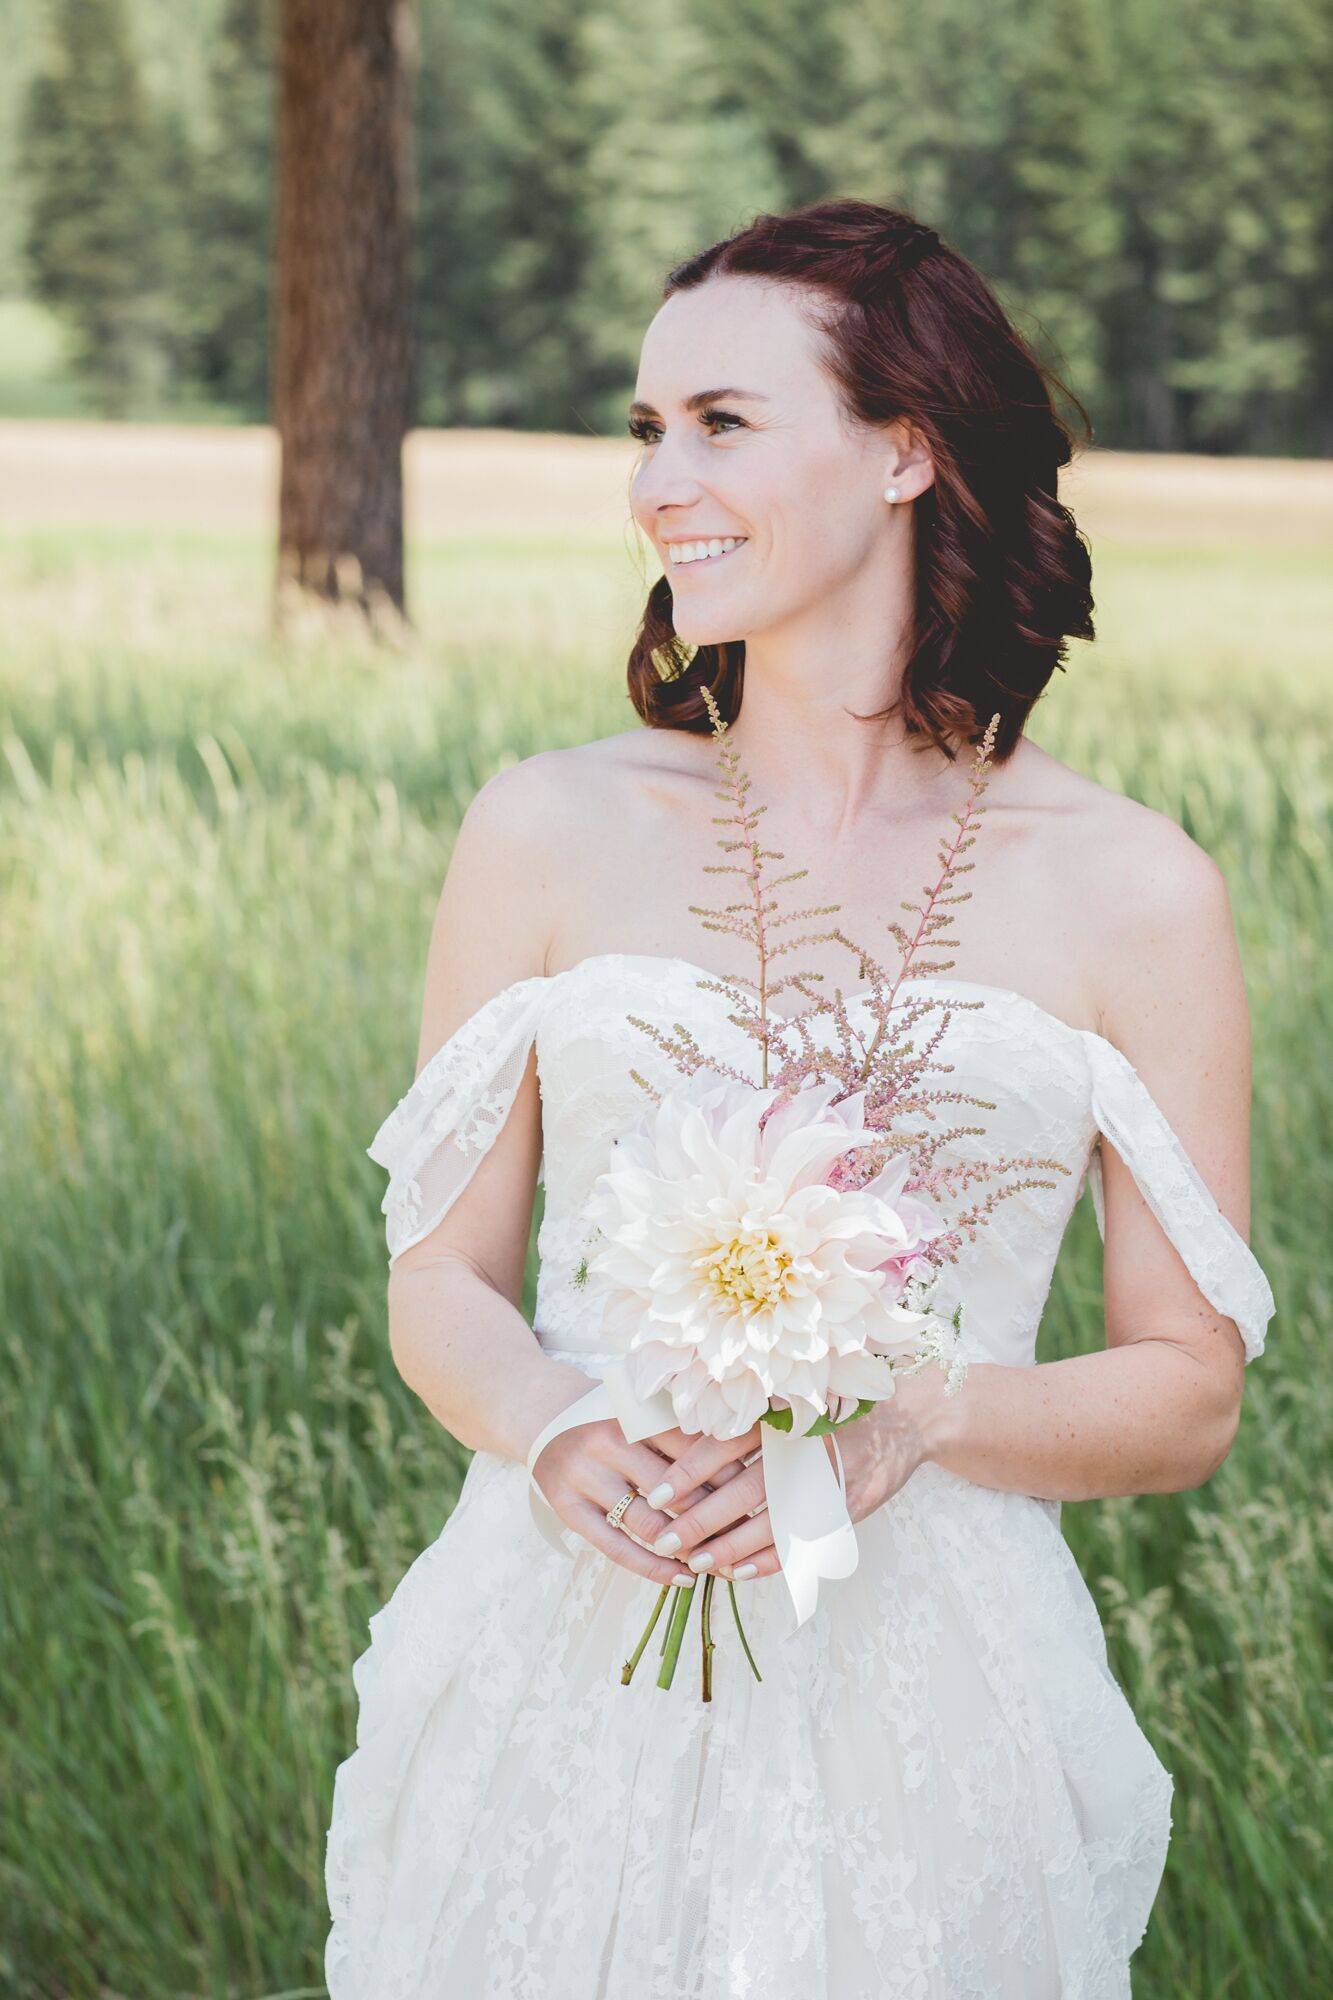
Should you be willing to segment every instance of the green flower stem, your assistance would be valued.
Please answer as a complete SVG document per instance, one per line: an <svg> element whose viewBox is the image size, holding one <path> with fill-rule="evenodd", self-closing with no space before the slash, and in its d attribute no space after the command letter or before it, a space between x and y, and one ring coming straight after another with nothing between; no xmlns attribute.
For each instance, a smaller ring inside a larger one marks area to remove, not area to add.
<svg viewBox="0 0 1333 2000"><path fill-rule="evenodd" d="M762 1677L755 1662L742 1625L734 1584L731 1579L727 1579L732 1608L737 1628L745 1653L756 1679L762 1681Z"/></svg>
<svg viewBox="0 0 1333 2000"><path fill-rule="evenodd" d="M657 1685L666 1690L671 1686L696 1586L680 1586L668 1585L667 1589L674 1589L677 1601L672 1610L667 1642Z"/></svg>
<svg viewBox="0 0 1333 2000"><path fill-rule="evenodd" d="M657 1685L665 1689L672 1685L693 1597L700 1590L697 1583L692 1586L665 1585L657 1598L651 1616L631 1657L622 1667L622 1684L628 1685L651 1636L659 1621L669 1595L674 1591L675 1601L663 1628L659 1651L663 1657ZM712 1574L702 1577L701 1630L701 1690L704 1701L712 1700L712 1656L715 1649L711 1620L712 1596L718 1578ZM756 1679L762 1679L744 1630L734 1583L728 1577L727 1585L736 1626L746 1658Z"/></svg>
<svg viewBox="0 0 1333 2000"><path fill-rule="evenodd" d="M626 1685L630 1683L635 1668L657 1623L668 1596L673 1586L669 1584L663 1586L650 1619L631 1657L622 1667L622 1684Z"/></svg>
<svg viewBox="0 0 1333 2000"><path fill-rule="evenodd" d="M711 1665L714 1643L711 1633L711 1602L716 1576L710 1572L704 1580L701 1610L701 1634L702 1656L701 1689L703 1701L712 1701L712 1682Z"/></svg>

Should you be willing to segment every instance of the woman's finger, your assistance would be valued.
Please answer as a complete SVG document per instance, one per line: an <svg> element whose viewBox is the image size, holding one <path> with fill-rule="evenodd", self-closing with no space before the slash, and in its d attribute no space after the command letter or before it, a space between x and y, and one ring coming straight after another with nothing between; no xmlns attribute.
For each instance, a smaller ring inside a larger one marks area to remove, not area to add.
<svg viewBox="0 0 1333 2000"><path fill-rule="evenodd" d="M611 1511L630 1488L631 1483L622 1470L614 1465L602 1466L589 1465L583 1483L583 1491L586 1498L601 1507L604 1516ZM649 1547L672 1526L671 1517L648 1506L645 1500L637 1494L621 1516L616 1532L629 1533Z"/></svg>
<svg viewBox="0 0 1333 2000"><path fill-rule="evenodd" d="M616 1420L606 1420L605 1426L595 1438L589 1437L590 1449L625 1475L625 1487L632 1486L644 1497L664 1481L675 1479L675 1463L657 1450L653 1440L626 1441ZM730 1456L724 1457L706 1477L697 1479L688 1494L683 1494L678 1506L705 1488L714 1486L742 1468L733 1444Z"/></svg>
<svg viewBox="0 0 1333 2000"><path fill-rule="evenodd" d="M623 1442L623 1449L617 1449L614 1442L608 1446L608 1456L626 1475L625 1486L632 1485L645 1497L664 1483L676 1485L675 1464L658 1450L660 1437L633 1443ZM736 1446L733 1440L727 1448L731 1455L724 1458L704 1477L699 1478L670 1503L671 1513L678 1512L743 1469L744 1460L735 1455ZM682 1452L699 1442L678 1432L666 1434L667 1439L679 1439Z"/></svg>
<svg viewBox="0 0 1333 2000"><path fill-rule="evenodd" d="M730 1581L756 1581L778 1574L782 1567L775 1547L770 1543L763 1549L756 1551L734 1564L717 1570Z"/></svg>
<svg viewBox="0 0 1333 2000"><path fill-rule="evenodd" d="M576 1498L562 1518L597 1549L619 1565L658 1584L673 1584L684 1588L695 1583L694 1573L639 1546L631 1537L610 1526L603 1513L592 1502Z"/></svg>
<svg viewBox="0 0 1333 2000"><path fill-rule="evenodd" d="M708 1494L675 1517L671 1526L654 1540L653 1546L659 1554L677 1556L685 1561L700 1543L720 1534L767 1504L762 1466L756 1463Z"/></svg>
<svg viewBox="0 0 1333 2000"><path fill-rule="evenodd" d="M725 1577L738 1575L739 1570L749 1563L755 1566L746 1576L773 1573L780 1567L774 1545L768 1512L765 1507L752 1517L728 1529L723 1533L696 1544L687 1557L677 1556L676 1561L685 1560L700 1574L711 1572Z"/></svg>
<svg viewBox="0 0 1333 2000"><path fill-rule="evenodd" d="M706 1482L717 1484L723 1467L745 1460L760 1446L759 1425L740 1438L718 1439L702 1434L689 1440L687 1449L680 1454L656 1487L646 1492L649 1504L656 1507L678 1506L700 1485Z"/></svg>
<svg viewBox="0 0 1333 2000"><path fill-rule="evenodd" d="M691 1491L669 1501L661 1511L674 1515L692 1505L705 1494L716 1489L745 1469L746 1460L732 1459L715 1470L708 1479L704 1480ZM671 1475L667 1473L666 1478L671 1479Z"/></svg>

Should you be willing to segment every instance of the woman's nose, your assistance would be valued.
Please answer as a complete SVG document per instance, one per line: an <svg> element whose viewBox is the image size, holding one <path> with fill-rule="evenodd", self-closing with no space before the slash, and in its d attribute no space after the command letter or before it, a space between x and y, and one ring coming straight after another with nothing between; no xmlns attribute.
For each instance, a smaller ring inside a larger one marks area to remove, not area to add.
<svg viewBox="0 0 1333 2000"><path fill-rule="evenodd" d="M702 490L699 482L679 454L662 445L655 449L652 459L641 467L632 480L631 493L635 510L645 528L666 531L669 524L664 511L673 508L687 508L697 502Z"/></svg>

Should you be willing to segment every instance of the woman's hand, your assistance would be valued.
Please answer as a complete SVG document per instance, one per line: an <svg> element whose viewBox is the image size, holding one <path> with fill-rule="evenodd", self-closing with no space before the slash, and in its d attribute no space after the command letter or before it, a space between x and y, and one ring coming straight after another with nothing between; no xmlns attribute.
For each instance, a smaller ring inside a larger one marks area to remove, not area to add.
<svg viewBox="0 0 1333 2000"><path fill-rule="evenodd" d="M635 1443L628 1443L616 1418L580 1423L554 1437L542 1450L532 1470L541 1491L562 1521L619 1564L660 1584L695 1581L695 1573L639 1544L651 1544L671 1528L671 1518L637 1497L626 1510L618 1526L612 1527L605 1517L629 1488L642 1496L670 1478L682 1492L685 1506L712 1494L715 1484L741 1471L736 1444L704 1440L673 1429ZM677 1476L676 1464L690 1449L704 1443L713 1443L709 1472L693 1476L684 1487Z"/></svg>
<svg viewBox="0 0 1333 2000"><path fill-rule="evenodd" d="M853 1523L865 1518L897 1493L928 1455L929 1419L938 1406L944 1379L935 1368L898 1380L894 1395L860 1418L840 1428L836 1436L845 1472L848 1514ZM770 1533L762 1460L760 1456L700 1498L689 1496L666 1533L679 1536L679 1546L663 1549L660 1539L653 1546L694 1568L741 1580L772 1575L781 1567ZM761 1424L741 1438L724 1442L700 1436L677 1461L669 1480L673 1486L709 1477L709 1466L726 1450L746 1456L760 1449ZM835 1470L831 1438L823 1439Z"/></svg>
<svg viewBox="0 0 1333 2000"><path fill-rule="evenodd" d="M686 1445L660 1486L649 1490L654 1501L677 1511L654 1544L658 1553L690 1561L696 1570L713 1569L730 1577L733 1563L742 1565L735 1573L740 1578L770 1573L779 1566L770 1537L761 1453L762 1426L758 1424L740 1438L721 1440L705 1435L683 1436Z"/></svg>

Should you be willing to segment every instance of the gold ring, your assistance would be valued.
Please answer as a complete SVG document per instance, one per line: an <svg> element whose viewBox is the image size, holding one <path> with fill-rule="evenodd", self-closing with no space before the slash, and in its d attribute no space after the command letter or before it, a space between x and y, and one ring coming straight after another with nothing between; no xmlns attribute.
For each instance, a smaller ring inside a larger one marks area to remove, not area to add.
<svg viewBox="0 0 1333 2000"><path fill-rule="evenodd" d="M630 1489L625 1492L612 1509L607 1512L606 1517L608 1524L614 1527L619 1527L622 1518L628 1507L636 1496L636 1489Z"/></svg>

